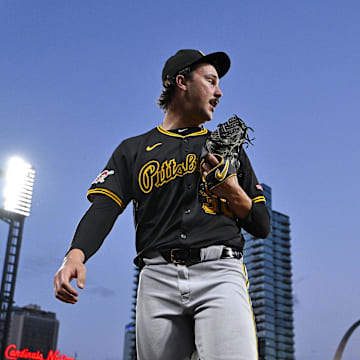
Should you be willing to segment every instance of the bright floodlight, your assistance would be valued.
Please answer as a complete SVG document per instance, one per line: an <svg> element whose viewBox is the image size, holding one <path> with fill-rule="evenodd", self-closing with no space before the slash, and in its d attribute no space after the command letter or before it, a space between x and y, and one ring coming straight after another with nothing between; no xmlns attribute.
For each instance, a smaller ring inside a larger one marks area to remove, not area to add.
<svg viewBox="0 0 360 360"><path fill-rule="evenodd" d="M8 168L6 172L6 183L4 191L5 202L4 206L5 210L17 213L28 217L30 214L31 203L35 172L31 165L27 163L19 157L12 157L8 163Z"/></svg>

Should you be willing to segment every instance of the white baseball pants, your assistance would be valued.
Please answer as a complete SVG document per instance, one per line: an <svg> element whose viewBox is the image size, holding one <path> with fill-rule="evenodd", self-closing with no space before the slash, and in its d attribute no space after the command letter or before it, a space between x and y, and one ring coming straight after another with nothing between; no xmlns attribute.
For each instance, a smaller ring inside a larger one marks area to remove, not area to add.
<svg viewBox="0 0 360 360"><path fill-rule="evenodd" d="M241 259L219 259L222 247L217 252L215 247L204 249L203 259L207 260L190 266L168 263L159 255L144 259L145 265L140 274L136 312L136 336L138 360L254 360L258 360L256 331L250 298L248 292L248 282L246 270Z"/></svg>

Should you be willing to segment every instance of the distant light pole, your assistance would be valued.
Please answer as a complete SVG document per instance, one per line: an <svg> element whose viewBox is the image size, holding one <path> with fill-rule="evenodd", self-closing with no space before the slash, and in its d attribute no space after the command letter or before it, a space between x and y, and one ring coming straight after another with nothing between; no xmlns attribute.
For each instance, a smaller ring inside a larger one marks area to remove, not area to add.
<svg viewBox="0 0 360 360"><path fill-rule="evenodd" d="M1 354L0 359L5 359L4 355L4 351L7 345L8 332L10 323L11 311L14 295L19 258L25 217L30 216L32 194L35 176L35 172L31 165L18 157L14 157L9 160L7 169L5 173L4 204L3 208L0 208L0 218L9 225L9 230L3 270L0 295L0 332Z"/></svg>

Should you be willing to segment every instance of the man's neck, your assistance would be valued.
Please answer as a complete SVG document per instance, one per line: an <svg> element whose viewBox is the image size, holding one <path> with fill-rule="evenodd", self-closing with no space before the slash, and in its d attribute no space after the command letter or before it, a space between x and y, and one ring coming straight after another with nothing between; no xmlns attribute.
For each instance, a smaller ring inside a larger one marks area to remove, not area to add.
<svg viewBox="0 0 360 360"><path fill-rule="evenodd" d="M191 127L199 127L204 123L197 121L193 120L188 116L184 113L179 113L169 109L165 114L164 120L163 121L162 126L165 130L169 130L182 128Z"/></svg>

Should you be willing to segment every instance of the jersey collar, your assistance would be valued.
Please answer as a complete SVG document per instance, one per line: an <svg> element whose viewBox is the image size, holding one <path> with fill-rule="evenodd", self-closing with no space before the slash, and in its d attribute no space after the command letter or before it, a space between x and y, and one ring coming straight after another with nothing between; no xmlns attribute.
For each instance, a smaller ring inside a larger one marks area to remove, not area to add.
<svg viewBox="0 0 360 360"><path fill-rule="evenodd" d="M164 129L163 129L161 125L159 125L158 127L157 125L157 130L162 133L169 136L181 138L186 138L186 137L203 135L207 133L208 131L207 129L203 127L202 129L196 132L185 135L181 135L177 133L171 132Z"/></svg>

